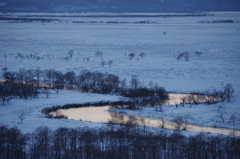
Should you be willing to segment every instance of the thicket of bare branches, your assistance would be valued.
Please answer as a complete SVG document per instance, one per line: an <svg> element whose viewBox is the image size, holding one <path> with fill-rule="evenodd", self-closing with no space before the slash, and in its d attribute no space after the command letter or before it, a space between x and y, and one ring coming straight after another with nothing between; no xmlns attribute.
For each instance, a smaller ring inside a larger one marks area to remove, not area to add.
<svg viewBox="0 0 240 159"><path fill-rule="evenodd" d="M168 134L162 131L153 133L152 131L144 126L141 127L129 125L110 125L99 128L93 128L85 127L77 129L61 127L53 131L47 127L39 127L34 131L32 133L24 134L17 128L9 128L5 126L0 126L0 158L13 159L39 159L56 158L60 159L73 158L80 158L84 159L95 158L109 158L113 159L126 158L130 159L145 158L176 158L181 159L190 158L207 159L219 158L240 159L240 153L239 149L240 145L240 137L222 136L212 136L202 133L195 136L187 137L177 133Z"/></svg>
<svg viewBox="0 0 240 159"><path fill-rule="evenodd" d="M185 53L180 53L177 57L176 59L179 61L179 60L184 59L186 60L184 61L189 61L190 55L188 52L183 52ZM197 52L196 50L195 55L199 56L198 57L202 55L202 52L198 51Z"/></svg>
<svg viewBox="0 0 240 159"><path fill-rule="evenodd" d="M187 61L188 61L190 56L188 52L184 52L184 53L179 54L177 58L178 61L182 59L183 58Z"/></svg>
<svg viewBox="0 0 240 159"><path fill-rule="evenodd" d="M181 98L181 102L180 103L176 103L184 107L185 104L189 104L191 108L194 104L204 103L211 104L215 104L215 103L228 101L229 102L231 101L234 95L234 89L232 85L232 84L227 83L223 88L222 90L205 91L203 92L193 93L185 97Z"/></svg>
<svg viewBox="0 0 240 159"><path fill-rule="evenodd" d="M5 83L0 83L0 97L2 104L3 105L10 104L10 100L13 99L17 99L17 98L26 100L29 99L34 99L38 98L39 93L43 93L45 92L44 89L36 87L25 85L17 85Z"/></svg>
<svg viewBox="0 0 240 159"><path fill-rule="evenodd" d="M188 130L188 122L187 117L179 116L176 117L172 120L174 124L174 127L178 130Z"/></svg>

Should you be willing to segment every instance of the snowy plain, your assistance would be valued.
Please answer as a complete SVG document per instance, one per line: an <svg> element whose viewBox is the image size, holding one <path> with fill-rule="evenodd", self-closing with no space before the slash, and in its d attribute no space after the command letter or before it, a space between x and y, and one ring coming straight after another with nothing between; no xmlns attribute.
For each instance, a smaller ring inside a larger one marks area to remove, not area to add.
<svg viewBox="0 0 240 159"><path fill-rule="evenodd" d="M211 16L173 17L131 17L127 18L115 17L61 17L62 21L55 21L48 23L33 22L29 23L22 23L5 21L1 21L0 30L0 68L7 67L11 71L17 71L21 68L30 69L53 69L64 72L71 71L79 72L85 69L92 71L99 71L115 74L122 78L127 78L129 82L132 75L137 75L146 86L150 80L157 83L165 88L168 92L183 93L189 93L195 91L211 90L215 89L219 90L227 83L231 83L235 89L235 97L231 103L222 103L224 106L223 112L227 121L230 115L235 113L238 117L235 126L228 123L223 123L216 117L219 113L215 110L219 105L213 105L209 106L201 105L191 108L186 107L178 109L169 108L165 110L166 119L171 120L170 118L180 114L194 116L192 123L198 125L224 127L234 129L240 129L240 47L240 12L216 12ZM51 94L49 98L41 98L33 100L12 100L10 105L0 107L1 124L12 126L17 126L24 132L30 132L39 126L49 126L55 128L62 126L70 127L85 126L100 126L100 123L93 123L61 119L48 119L40 112L43 108L55 105L63 105L69 103L80 103L107 100L112 101L117 101L122 97L111 95L85 94L80 92L60 91L60 94ZM23 60L16 58L17 52L25 55L34 54L44 58L41 60ZM182 52L189 52L190 56L189 61L181 60L177 62L176 57ZM21 111L25 111L29 112L22 124L18 124L17 118ZM200 23L200 21L213 21L228 20L229 18L237 23ZM73 49L74 53L73 58L67 61L61 59L67 56L68 52ZM107 62L110 60L114 61L110 68L107 64L104 68L99 64L103 61ZM94 56L97 51L103 52L103 57L101 58ZM131 60L129 59L128 54L133 52L137 55ZM145 117L149 116L149 110L138 115ZM144 24L136 23L138 21L146 21L153 22ZM147 55L142 59L139 55L142 51ZM130 23L106 23L112 21L120 22L124 21ZM202 52L202 56L195 56L196 51ZM86 23L71 23L74 21L83 21ZM134 112L129 111L130 116L140 112ZM151 110L151 116L159 116ZM99 23L91 23L91 21L96 21ZM162 32L166 32L165 36ZM85 60L89 57L89 61ZM2 73L0 76L3 79ZM5 60L4 55L7 56Z"/></svg>

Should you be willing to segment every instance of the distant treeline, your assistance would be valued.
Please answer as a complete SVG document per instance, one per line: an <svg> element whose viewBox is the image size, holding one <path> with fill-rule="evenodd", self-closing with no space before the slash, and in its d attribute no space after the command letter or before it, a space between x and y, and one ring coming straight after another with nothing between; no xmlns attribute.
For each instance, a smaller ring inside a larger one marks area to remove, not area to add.
<svg viewBox="0 0 240 159"><path fill-rule="evenodd" d="M240 145L240 138L238 137L218 135L219 136L212 136L207 134L201 133L195 136L186 137L177 132L169 134L163 131L153 133L151 130L145 127L141 127L128 125L109 125L98 128L91 128L87 127L79 128L69 128L61 127L53 131L47 127L38 127L33 133L23 134L17 127L9 128L6 126L0 126L0 158L7 159L58 159L109 159L135 159L144 158L149 159L164 158L169 159L174 158L183 159L187 158L208 159L218 159L222 158L229 159L240 159L240 153L239 149Z"/></svg>
<svg viewBox="0 0 240 159"><path fill-rule="evenodd" d="M101 21L72 21L72 23L100 23L115 24L129 24L130 22L130 24L134 23L139 24L155 24L159 22L147 21L149 20L145 21L137 21L133 22L123 21L105 21L107 22Z"/></svg>
<svg viewBox="0 0 240 159"><path fill-rule="evenodd" d="M57 19L52 19L38 18L30 18L16 17L1 17L0 15L0 21L3 20L11 20L25 22L33 22L37 21L44 22L49 22L59 20Z"/></svg>
<svg viewBox="0 0 240 159"><path fill-rule="evenodd" d="M57 22L62 23L66 22L64 23L69 23L69 22L67 19L66 21L62 20L54 19L38 19L30 18L32 19L26 18L14 18L4 17L0 17L0 21L3 20L8 20L8 23L33 23L37 22L44 23ZM110 24L155 24L159 22L150 21L146 20L148 21L136 21L132 22L126 21L105 21L107 22L101 21L70 21L70 22L75 23L79 23L81 24L85 23L86 24L91 23L98 24L96 23L105 24L103 23Z"/></svg>
<svg viewBox="0 0 240 159"><path fill-rule="evenodd" d="M238 21L230 20L217 20L213 21L199 21L199 23L238 23Z"/></svg>

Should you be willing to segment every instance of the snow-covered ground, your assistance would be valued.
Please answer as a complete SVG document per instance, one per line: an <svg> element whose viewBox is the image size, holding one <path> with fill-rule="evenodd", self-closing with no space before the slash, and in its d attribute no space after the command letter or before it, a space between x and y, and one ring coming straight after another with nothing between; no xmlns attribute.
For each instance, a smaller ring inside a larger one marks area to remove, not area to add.
<svg viewBox="0 0 240 159"><path fill-rule="evenodd" d="M231 83L235 89L235 98L233 102L229 103L224 103L223 115L227 120L234 111L238 116L238 125L232 126L221 123L220 118L216 118L218 105L207 106L203 105L193 106L193 108L169 108L163 109L167 119L175 115L188 115L193 118L192 124L233 128L239 129L240 85L240 23L199 23L199 21L210 21L229 20L240 21L240 12L222 12L213 14L215 16L191 17L170 17L166 18L160 17L125 18L117 17L106 18L82 17L66 17L60 22L58 21L47 23L34 22L30 23L10 23L7 21L0 21L0 68L8 67L10 71L16 71L22 68L28 69L32 68L49 69L55 69L63 72L70 71L74 71L77 73L84 69L112 73L124 78L130 79L132 75L136 75L147 85L150 80L157 82L169 92L186 93L194 91L199 91L215 89L220 89L227 83ZM44 98L26 101L22 100L12 100L10 105L0 107L1 123L12 126L16 125L26 132L30 131L41 125L53 127L63 126L74 127L78 125L89 125L87 122L71 121L60 119L46 119L41 112L42 108L54 105L62 105L70 103L105 100L118 100L119 97L113 96L108 96L67 91L67 93L52 95L48 99ZM31 60L16 58L17 52L26 55L35 54L44 59L38 60ZM108 24L107 21L124 21L128 22L145 21L155 22L146 24L124 23ZM18 115L22 110L27 110L28 114L22 124L18 124ZM179 54L184 52L189 52L190 56L189 61L182 60L178 61L176 59ZM73 49L74 51L73 58L67 61L60 59L67 56L68 52ZM112 67L108 66L103 67L99 64L103 61L109 62L109 60L113 61ZM75 20L88 22L93 21L104 22L102 23L71 23ZM103 57L101 58L94 56L97 51L103 52ZM131 60L129 59L128 54L133 52L137 55ZM146 114L141 111L141 115L146 116L151 112L147 107ZM139 55L142 51L147 55L142 59ZM202 52L201 57L195 54L196 50ZM165 36L162 32L166 32ZM85 60L89 57L89 61ZM3 78L2 73L0 77Z"/></svg>

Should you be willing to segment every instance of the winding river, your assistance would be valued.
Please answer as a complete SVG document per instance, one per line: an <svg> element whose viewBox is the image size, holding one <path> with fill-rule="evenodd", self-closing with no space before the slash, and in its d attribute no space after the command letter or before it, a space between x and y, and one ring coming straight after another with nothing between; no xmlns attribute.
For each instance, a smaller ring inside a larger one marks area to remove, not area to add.
<svg viewBox="0 0 240 159"><path fill-rule="evenodd" d="M105 106L91 107L73 108L65 109L61 109L56 112L49 113L54 116L56 116L57 112L59 114L65 115L69 118L68 119L94 122L107 123L130 123L132 124L145 126L152 127L161 127L162 123L163 122L164 122L164 128L169 129L176 129L176 124L172 122L168 121L162 121L160 120L148 118L136 117L120 114L109 112L109 110L113 107L109 105ZM218 134L231 135L240 136L240 131L238 130L225 129L221 128L209 127L205 127L188 124L183 124L181 130L184 126L185 127L187 131L201 132L218 133ZM169 94L170 98L164 105L174 105L175 103L179 103L180 98L188 95L186 94Z"/></svg>

